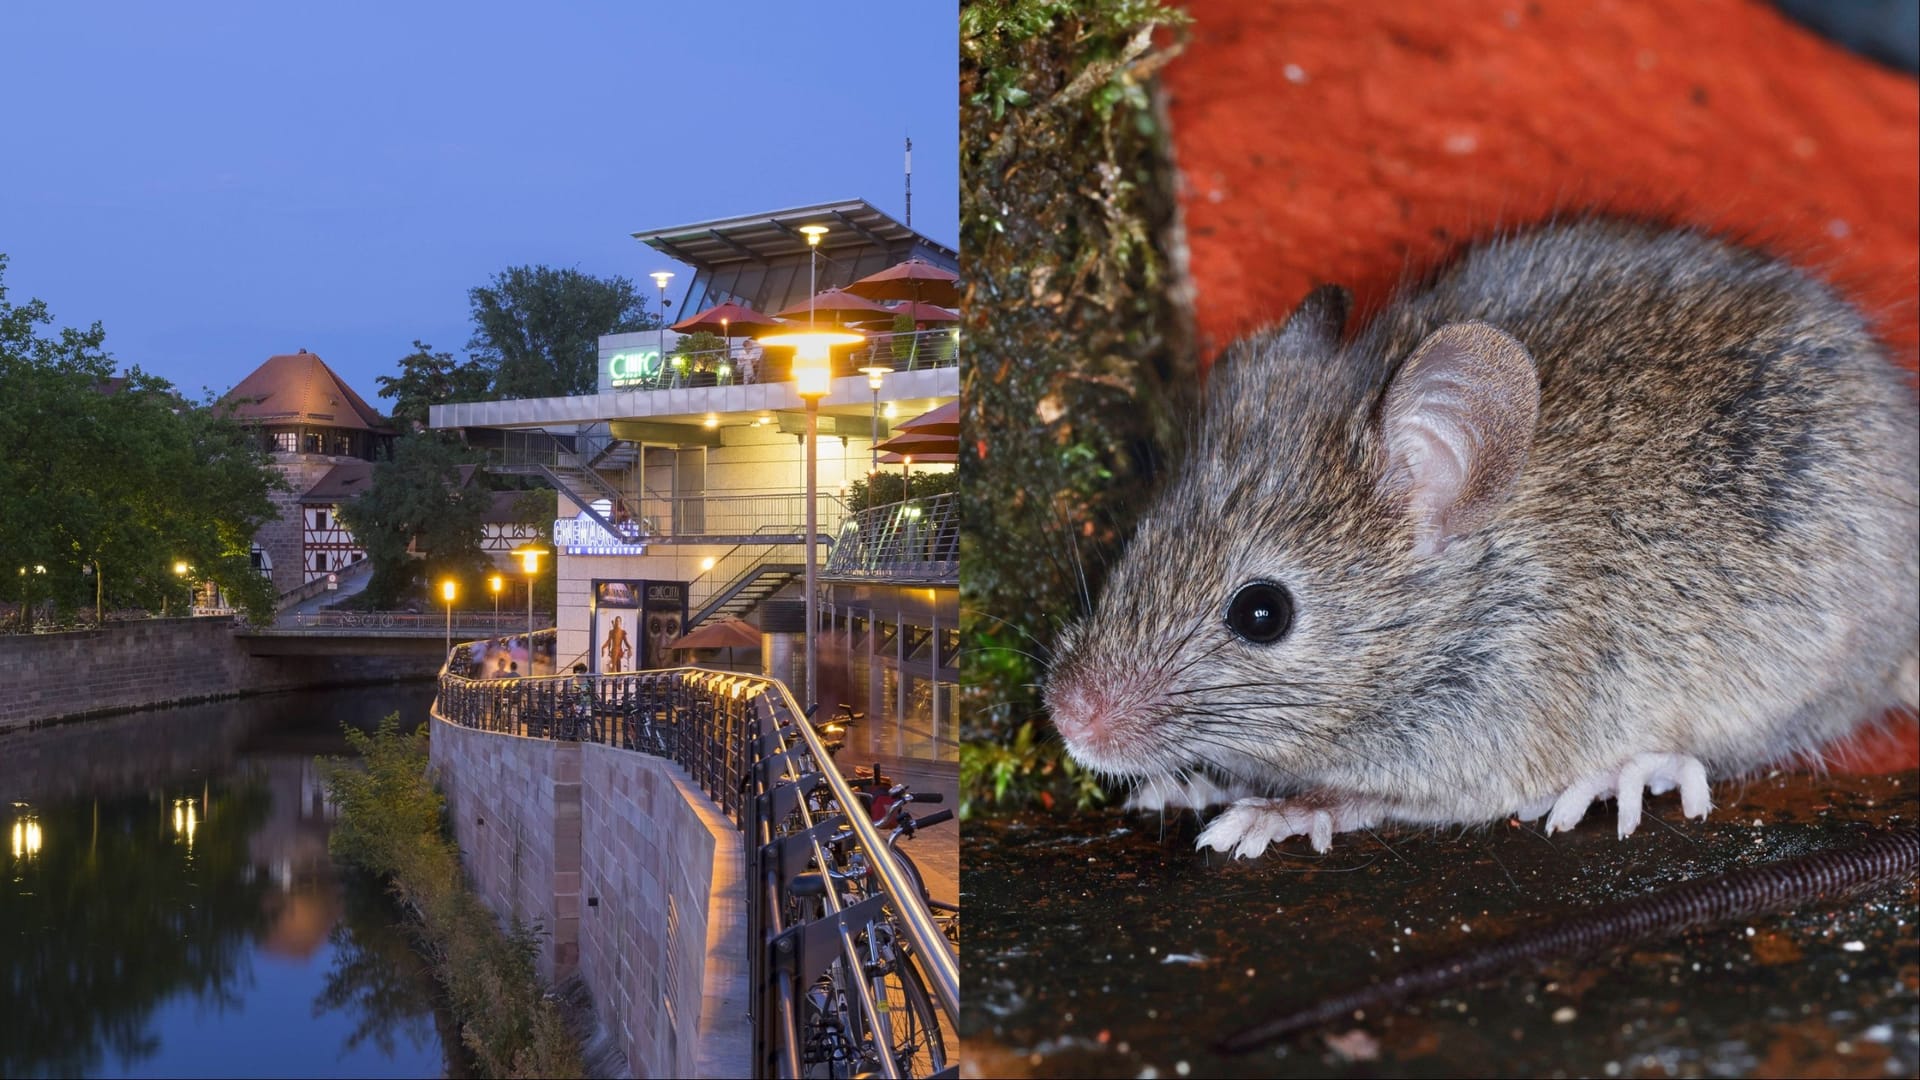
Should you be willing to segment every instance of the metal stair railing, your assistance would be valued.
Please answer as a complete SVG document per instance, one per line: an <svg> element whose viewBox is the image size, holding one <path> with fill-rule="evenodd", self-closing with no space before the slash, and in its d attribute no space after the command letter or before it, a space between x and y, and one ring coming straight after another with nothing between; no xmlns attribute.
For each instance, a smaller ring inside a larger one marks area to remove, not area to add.
<svg viewBox="0 0 1920 1080"><path fill-rule="evenodd" d="M805 564L768 562L758 562L737 576L727 585L713 592L686 625L689 631L713 616L742 593L766 576L775 574L787 576L789 580L797 576L804 576Z"/></svg>
<svg viewBox="0 0 1920 1080"><path fill-rule="evenodd" d="M959 511L957 495L950 493L882 505L854 513L845 519L821 573L826 577L860 580L901 580L946 582L957 580L959 549Z"/></svg>

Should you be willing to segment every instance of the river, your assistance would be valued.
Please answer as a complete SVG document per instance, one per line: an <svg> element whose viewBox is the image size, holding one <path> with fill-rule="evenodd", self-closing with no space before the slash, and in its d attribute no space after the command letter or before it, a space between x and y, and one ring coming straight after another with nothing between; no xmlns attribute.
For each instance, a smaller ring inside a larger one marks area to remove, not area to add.
<svg viewBox="0 0 1920 1080"><path fill-rule="evenodd" d="M425 720L434 687L411 685L278 694L218 704L151 712L0 736L0 854L6 868L0 904L0 1076L461 1076L465 1060L427 966L411 947L397 910L377 887L332 863L325 846L334 812L315 765L316 756L346 752L342 723L366 729L396 710L408 725Z"/></svg>

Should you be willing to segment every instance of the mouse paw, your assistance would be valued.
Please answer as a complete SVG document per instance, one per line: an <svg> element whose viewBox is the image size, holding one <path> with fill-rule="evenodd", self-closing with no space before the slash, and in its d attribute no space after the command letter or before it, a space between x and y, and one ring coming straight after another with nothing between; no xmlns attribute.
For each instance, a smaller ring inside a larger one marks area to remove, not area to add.
<svg viewBox="0 0 1920 1080"><path fill-rule="evenodd" d="M1208 807L1229 804L1252 793L1238 786L1221 786L1205 776L1160 776L1143 779L1127 797L1123 809L1131 811L1203 810Z"/></svg>
<svg viewBox="0 0 1920 1080"><path fill-rule="evenodd" d="M1617 799L1617 835L1623 839L1636 830L1642 819L1643 789L1657 796L1678 788L1684 815L1690 818L1705 818L1712 806L1703 763L1686 754L1637 754L1614 772L1586 777L1575 782L1555 800L1545 828L1548 833L1571 829L1578 824L1593 801L1610 793Z"/></svg>
<svg viewBox="0 0 1920 1080"><path fill-rule="evenodd" d="M1196 847L1207 847L1242 858L1251 858L1262 854L1269 844L1276 844L1294 836L1307 836L1314 851L1324 853L1330 849L1332 834L1371 827L1378 819L1351 802L1315 803L1293 799L1242 798L1212 820L1197 838Z"/></svg>

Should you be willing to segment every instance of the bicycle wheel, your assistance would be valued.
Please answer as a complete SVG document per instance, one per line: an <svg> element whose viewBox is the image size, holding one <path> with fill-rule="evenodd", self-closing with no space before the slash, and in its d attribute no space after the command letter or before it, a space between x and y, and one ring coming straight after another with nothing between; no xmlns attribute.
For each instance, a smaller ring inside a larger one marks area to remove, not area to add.
<svg viewBox="0 0 1920 1080"><path fill-rule="evenodd" d="M916 963L909 951L899 947L885 973L884 983L889 1021L892 1031L892 1054L902 1077L928 1077L946 1066L945 1048L937 1014Z"/></svg>

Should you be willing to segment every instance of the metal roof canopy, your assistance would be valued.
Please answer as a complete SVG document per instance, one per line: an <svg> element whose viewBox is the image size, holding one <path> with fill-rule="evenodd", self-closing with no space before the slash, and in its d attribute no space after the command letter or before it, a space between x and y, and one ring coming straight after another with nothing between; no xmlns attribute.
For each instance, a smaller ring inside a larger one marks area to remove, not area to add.
<svg viewBox="0 0 1920 1080"><path fill-rule="evenodd" d="M853 248L873 247L900 251L901 260L916 254L930 262L958 272L957 252L922 235L863 200L855 199L700 222L633 233L635 239L700 271L737 262L769 263L806 254L808 246L799 226L820 223L830 230L821 242L822 258L843 261L840 253L853 254Z"/></svg>

